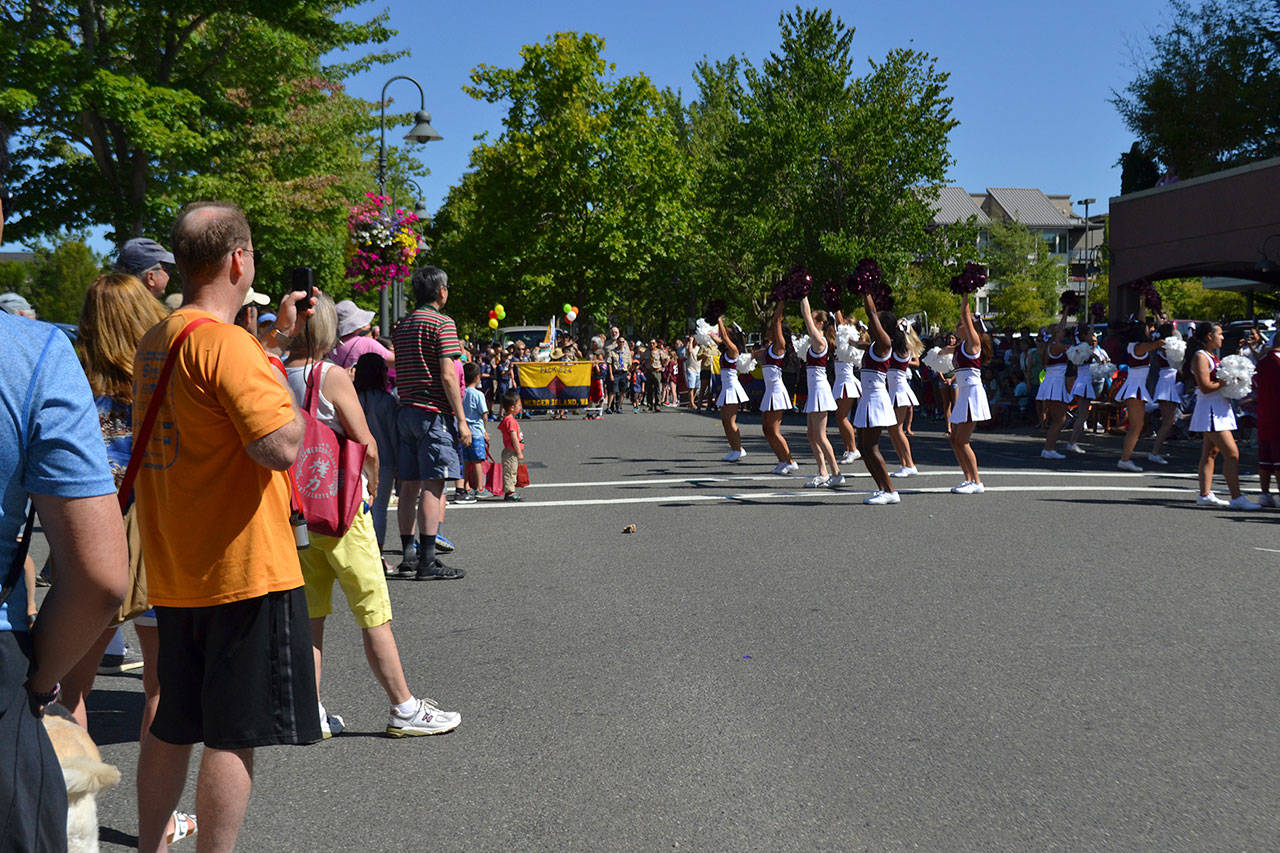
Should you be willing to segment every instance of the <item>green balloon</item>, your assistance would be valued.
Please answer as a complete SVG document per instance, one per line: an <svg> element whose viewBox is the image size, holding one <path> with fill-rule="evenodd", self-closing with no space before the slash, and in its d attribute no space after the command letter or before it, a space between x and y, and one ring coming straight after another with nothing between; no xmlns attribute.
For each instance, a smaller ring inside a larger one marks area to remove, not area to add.
<svg viewBox="0 0 1280 853"><path fill-rule="evenodd" d="M571 311L572 307L571 303L565 303L563 306L563 313L567 314Z"/></svg>
<svg viewBox="0 0 1280 853"><path fill-rule="evenodd" d="M505 310L499 309L497 312L497 318L500 320L505 319L506 315Z"/></svg>

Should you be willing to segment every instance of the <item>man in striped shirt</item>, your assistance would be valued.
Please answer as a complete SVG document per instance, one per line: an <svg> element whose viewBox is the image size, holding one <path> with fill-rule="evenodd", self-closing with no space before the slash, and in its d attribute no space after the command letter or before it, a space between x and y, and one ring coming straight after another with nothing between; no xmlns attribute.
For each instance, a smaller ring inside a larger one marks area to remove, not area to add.
<svg viewBox="0 0 1280 853"><path fill-rule="evenodd" d="M398 426L400 439L397 461L397 478L402 482L397 514L404 557L397 570L400 576L423 580L463 578L465 571L444 565L436 557L436 535L445 510L445 483L462 477L457 443L469 445L472 437L464 416L454 362L462 353L454 321L442 312L450 291L446 273L437 267L426 267L415 271L410 285L419 308L398 323L393 334L399 396ZM413 555L413 525L416 518L419 534L416 560Z"/></svg>

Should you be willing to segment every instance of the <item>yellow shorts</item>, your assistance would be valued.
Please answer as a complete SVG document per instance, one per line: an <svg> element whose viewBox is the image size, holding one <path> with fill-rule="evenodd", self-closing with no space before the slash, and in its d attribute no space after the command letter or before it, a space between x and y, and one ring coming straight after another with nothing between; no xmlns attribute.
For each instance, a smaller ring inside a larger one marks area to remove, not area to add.
<svg viewBox="0 0 1280 853"><path fill-rule="evenodd" d="M298 552L305 585L305 594L310 619L326 616L332 612L332 593L335 579L340 586L360 629L372 628L390 621L392 614L386 579L370 513L362 506L351 528L340 539L309 532L310 547Z"/></svg>

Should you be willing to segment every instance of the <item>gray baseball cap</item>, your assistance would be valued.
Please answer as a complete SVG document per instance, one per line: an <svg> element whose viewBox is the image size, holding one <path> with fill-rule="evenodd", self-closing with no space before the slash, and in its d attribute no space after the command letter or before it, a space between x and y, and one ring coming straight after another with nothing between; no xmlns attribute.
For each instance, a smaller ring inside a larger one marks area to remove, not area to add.
<svg viewBox="0 0 1280 853"><path fill-rule="evenodd" d="M115 265L119 270L135 275L139 275L161 263L175 263L174 256L155 241L147 238L134 238L126 242L121 248Z"/></svg>
<svg viewBox="0 0 1280 853"><path fill-rule="evenodd" d="M0 310L12 314L18 314L32 311L31 305L24 297L17 293L12 292L0 294Z"/></svg>

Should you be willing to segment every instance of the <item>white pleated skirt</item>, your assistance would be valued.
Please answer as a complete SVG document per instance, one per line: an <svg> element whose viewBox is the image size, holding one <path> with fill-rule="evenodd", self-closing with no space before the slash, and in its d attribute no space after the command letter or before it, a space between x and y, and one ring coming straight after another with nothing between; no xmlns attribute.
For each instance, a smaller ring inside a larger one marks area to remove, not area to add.
<svg viewBox="0 0 1280 853"><path fill-rule="evenodd" d="M887 383L888 391L895 407L908 406L914 407L919 405L919 401L911 388L906 371L890 368L887 372Z"/></svg>
<svg viewBox="0 0 1280 853"><path fill-rule="evenodd" d="M850 362L837 361L835 367L835 385L833 389L833 394L837 400L844 399L855 399L860 397L862 393L861 383L857 374L855 364Z"/></svg>
<svg viewBox="0 0 1280 853"><path fill-rule="evenodd" d="M722 407L729 404L739 404L748 402L749 398L739 379L737 369L721 370L721 389L717 398L717 406Z"/></svg>
<svg viewBox="0 0 1280 853"><path fill-rule="evenodd" d="M1160 368L1154 395L1156 401L1167 401L1181 403L1181 397L1178 392L1177 371L1173 368Z"/></svg>
<svg viewBox="0 0 1280 853"><path fill-rule="evenodd" d="M1237 426L1236 418L1230 402L1220 392L1202 393L1197 390L1196 401L1189 427L1191 432L1210 432L1234 430Z"/></svg>
<svg viewBox="0 0 1280 853"><path fill-rule="evenodd" d="M955 382L956 400L949 419L951 423L957 424L990 420L991 416L987 393L981 382L980 369L966 367L955 370Z"/></svg>
<svg viewBox="0 0 1280 853"><path fill-rule="evenodd" d="M859 428L895 426L897 422L897 416L887 389L887 381L885 375L876 370L866 370L864 374L864 381L862 385L862 393L858 400L853 421L855 427Z"/></svg>
<svg viewBox="0 0 1280 853"><path fill-rule="evenodd" d="M1036 399L1040 401L1048 401L1069 402L1073 398L1065 383L1067 364L1055 364L1048 366L1045 370L1045 376L1038 389Z"/></svg>
<svg viewBox="0 0 1280 853"><path fill-rule="evenodd" d="M827 376L825 367L806 366L807 397L804 409L804 413L825 412L835 411L837 407Z"/></svg>
<svg viewBox="0 0 1280 853"><path fill-rule="evenodd" d="M1077 397L1085 399L1092 399L1096 394L1089 364L1077 365L1077 374L1073 385L1070 392L1073 398Z"/></svg>
<svg viewBox="0 0 1280 853"><path fill-rule="evenodd" d="M1121 401L1136 398L1148 403L1153 401L1151 393L1147 390L1146 384L1150 366L1130 367L1126 379L1115 399Z"/></svg>
<svg viewBox="0 0 1280 853"><path fill-rule="evenodd" d="M766 364L762 368L765 387L760 406L760 412L773 411L790 411L792 407L792 402L784 384L780 367Z"/></svg>

